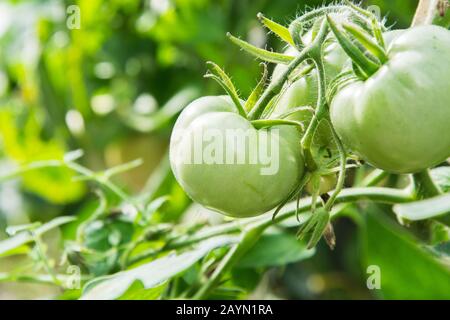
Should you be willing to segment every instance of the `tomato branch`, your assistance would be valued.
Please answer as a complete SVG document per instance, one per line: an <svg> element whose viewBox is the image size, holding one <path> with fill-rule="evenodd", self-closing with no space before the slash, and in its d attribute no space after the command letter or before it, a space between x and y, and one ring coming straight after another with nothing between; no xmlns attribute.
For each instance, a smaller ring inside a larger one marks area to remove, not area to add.
<svg viewBox="0 0 450 320"><path fill-rule="evenodd" d="M221 235L241 232L244 229L253 224L269 226L277 224L296 215L297 211L297 203L294 201L286 205L274 219L272 212L267 213L261 216L245 219L241 219L225 224L209 228L192 235L182 236L170 241L160 250L154 250L146 251L133 257L128 261L128 265L132 264L144 259L155 256L168 251L187 247L207 239ZM353 188L343 189L335 199L335 204L349 203L353 203L361 201L370 201L389 204L405 203L415 200L409 191L389 188L369 187L361 187L359 188ZM307 197L301 199L298 205L298 213L306 213L311 209L312 201L311 197ZM332 215L331 220L336 216Z"/></svg>
<svg viewBox="0 0 450 320"><path fill-rule="evenodd" d="M248 224L245 228L240 242L234 246L221 261L219 265L209 279L201 288L194 297L194 299L203 299L211 292L220 281L221 277L226 271L230 270L235 263L256 243L264 231L269 227L274 224L295 216L297 212L295 208L295 204L291 203L285 211L280 213L276 218L272 220L272 215L268 216L266 215L259 219ZM370 200L374 202L391 203L400 203L412 201L413 199L407 191L395 189L383 188L352 188L343 190L336 198L335 203L343 203L356 202L362 200ZM301 200L299 204L298 212L305 212L311 209L312 202L310 197ZM239 227L236 231L240 231Z"/></svg>

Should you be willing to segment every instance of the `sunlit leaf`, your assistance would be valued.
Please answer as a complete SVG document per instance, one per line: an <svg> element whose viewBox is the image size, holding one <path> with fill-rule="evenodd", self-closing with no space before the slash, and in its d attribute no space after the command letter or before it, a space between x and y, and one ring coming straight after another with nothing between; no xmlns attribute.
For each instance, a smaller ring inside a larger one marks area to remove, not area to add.
<svg viewBox="0 0 450 320"><path fill-rule="evenodd" d="M379 276L380 284L380 290L373 290L373 294L378 294L387 299L448 299L450 295L449 289L450 277L450 268L439 261L430 253L421 247L417 240L393 222L388 221L381 209L374 207L369 207L362 238L366 256L365 265L370 270L376 270L380 274L373 273L367 274L368 282Z"/></svg>

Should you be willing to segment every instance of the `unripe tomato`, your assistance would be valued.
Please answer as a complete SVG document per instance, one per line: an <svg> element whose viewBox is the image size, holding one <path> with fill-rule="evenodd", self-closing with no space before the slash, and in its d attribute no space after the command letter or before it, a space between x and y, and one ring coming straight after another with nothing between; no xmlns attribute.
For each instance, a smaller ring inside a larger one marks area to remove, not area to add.
<svg viewBox="0 0 450 320"><path fill-rule="evenodd" d="M450 31L436 26L423 26L410 29L394 39L387 50L389 60L374 74L365 81L355 81L341 89L334 98L331 104L331 120L337 132L348 147L364 159L376 167L394 173L414 173L435 165L446 159L450 154Z"/></svg>
<svg viewBox="0 0 450 320"><path fill-rule="evenodd" d="M272 209L285 199L294 188L303 175L304 171L304 161L299 147L301 136L300 130L293 126L278 126L256 130L248 120L238 114L238 110L229 98L224 96L209 96L195 100L186 107L179 117L173 130L170 145L170 163L176 179L193 200L206 207L232 217L246 217L259 215ZM256 136L259 141L256 145L251 137L248 143L231 145L224 144L223 154L231 154L233 159L246 159L242 162L230 162L222 155L213 161L203 158L200 162L192 158L200 153L204 156L211 155L213 159L220 150L211 151L211 143L230 140L230 134L237 135L236 139L245 139L251 136ZM264 142L264 137L270 137L271 145L266 154L271 156L271 163L262 161L259 156L256 162L251 159L263 152L260 141ZM211 134L215 137L226 137L218 140L214 138L207 143L200 144L200 149L194 145L204 133ZM263 172L263 167L269 171ZM278 150L272 149L276 145Z"/></svg>

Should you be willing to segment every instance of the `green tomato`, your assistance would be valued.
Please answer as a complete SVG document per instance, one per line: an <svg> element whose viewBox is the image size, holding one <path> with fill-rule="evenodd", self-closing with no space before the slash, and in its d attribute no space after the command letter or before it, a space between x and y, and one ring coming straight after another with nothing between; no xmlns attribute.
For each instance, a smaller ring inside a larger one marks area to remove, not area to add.
<svg viewBox="0 0 450 320"><path fill-rule="evenodd" d="M247 217L259 215L272 209L285 199L293 190L304 173L304 161L299 146L301 135L300 130L293 126L277 126L256 130L248 120L241 116L229 97L221 96L209 96L197 99L188 105L179 116L173 131L170 144L170 163L176 179L193 200L208 208L232 217ZM263 144L270 139L270 147L264 152ZM264 160L259 156L263 153L270 156ZM245 141L245 143L227 143L236 140ZM228 159L225 155L231 155Z"/></svg>
<svg viewBox="0 0 450 320"><path fill-rule="evenodd" d="M354 152L374 166L392 173L414 173L438 164L450 155L450 44L450 31L436 26L422 26L407 30L393 40L387 51L389 59L378 71L365 81L356 81L342 88L333 99L331 106L331 120L337 132L347 146Z"/></svg>

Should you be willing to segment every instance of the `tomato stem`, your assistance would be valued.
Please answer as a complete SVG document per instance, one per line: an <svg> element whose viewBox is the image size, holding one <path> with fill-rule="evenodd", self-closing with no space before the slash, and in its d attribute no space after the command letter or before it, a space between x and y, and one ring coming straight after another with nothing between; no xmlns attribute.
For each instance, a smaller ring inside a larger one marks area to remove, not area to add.
<svg viewBox="0 0 450 320"><path fill-rule="evenodd" d="M271 221L262 221L249 226L244 231L241 236L240 242L232 247L221 261L211 276L207 281L194 296L193 299L203 299L207 297L209 293L213 290L220 281L223 274L230 270L243 256L246 253L255 245L267 227L271 226Z"/></svg>
<svg viewBox="0 0 450 320"><path fill-rule="evenodd" d="M276 126L284 125L288 125L297 127L300 131L304 131L304 127L302 123L298 121L282 119L257 119L259 120L255 120L251 121L251 124L257 129Z"/></svg>
<svg viewBox="0 0 450 320"><path fill-rule="evenodd" d="M318 98L316 111L310 123L301 142L304 155L309 170L313 171L317 169L317 165L315 162L311 153L311 148L314 136L315 133L320 122L328 113L326 102L326 83L325 70L323 60L322 46L328 30L327 20L324 19L319 34L314 42L314 44L311 57L316 67L318 76Z"/></svg>
<svg viewBox="0 0 450 320"><path fill-rule="evenodd" d="M244 222L240 220L235 221L225 224L207 228L205 230L192 235L184 235L172 240L164 247L160 250L153 250L145 251L133 257L129 260L127 265L131 265L144 259L150 258L171 250L187 247L207 239L226 234L240 233L243 227L253 224L257 222L267 226L274 225L292 217L295 217L297 213L306 213L311 210L312 204L311 197L306 198L302 198L297 205L297 201L292 201L282 208L277 216L273 219L273 213L269 212L261 216L248 219ZM416 200L411 194L409 190L402 190L390 188L378 187L359 187L343 189L336 198L335 204L354 203L362 200L388 204L406 203ZM331 218L332 221L340 215L333 212Z"/></svg>
<svg viewBox="0 0 450 320"><path fill-rule="evenodd" d="M270 212L262 217L257 217L250 220L242 234L240 243L233 246L222 260L212 275L196 294L194 295L193 299L204 299L215 287L219 283L222 276L233 267L245 253L255 245L260 237L267 228L275 224L292 217L298 212L305 212L311 209L311 198L304 198L299 205L298 211L294 208L284 209L285 211L280 213L273 221ZM336 197L336 203L352 202L356 201L360 199L389 203L408 202L413 199L403 190L384 188L353 188L351 189L345 189ZM231 222L227 231L232 232L238 232L242 230L242 222ZM337 215L331 214L331 220ZM225 231L222 229L220 235ZM309 221L306 218L305 222Z"/></svg>
<svg viewBox="0 0 450 320"><path fill-rule="evenodd" d="M336 187L331 196L328 200L325 205L326 210L330 211L334 203L336 198L344 187L346 168L347 156L345 148L337 134L333 126L331 125L331 129L333 137L338 148L339 153L340 157L340 169L337 183Z"/></svg>
<svg viewBox="0 0 450 320"><path fill-rule="evenodd" d="M288 65L286 70L282 73L280 77L270 84L260 97L252 110L249 114L249 119L254 120L259 119L263 113L266 107L272 99L274 97L281 91L290 74L304 61L308 58L311 47L312 46L308 46L302 51L298 57L297 57Z"/></svg>
<svg viewBox="0 0 450 320"><path fill-rule="evenodd" d="M303 25L299 22L295 21L289 26L289 31L293 40L294 44L295 47L299 50L301 50L305 46L303 41L302 38Z"/></svg>
<svg viewBox="0 0 450 320"><path fill-rule="evenodd" d="M412 174L413 185L414 191L418 199L423 199L433 197L442 194L442 192L439 187L435 184L430 175L429 170L425 170L418 173Z"/></svg>

